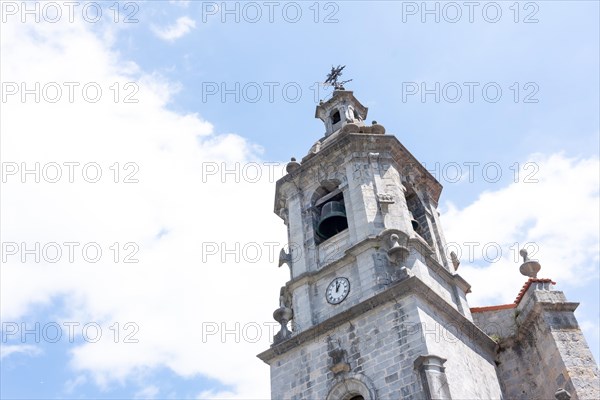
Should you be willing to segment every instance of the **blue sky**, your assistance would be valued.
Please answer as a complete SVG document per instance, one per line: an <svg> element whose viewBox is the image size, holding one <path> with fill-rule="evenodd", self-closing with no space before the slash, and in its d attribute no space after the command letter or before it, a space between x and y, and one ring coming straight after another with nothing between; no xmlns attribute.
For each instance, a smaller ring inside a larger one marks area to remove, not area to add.
<svg viewBox="0 0 600 400"><path fill-rule="evenodd" d="M104 95L96 104L85 100L77 88L75 101L49 102L47 92L38 103L17 93L2 100L1 153L4 174L7 168L58 163L66 177L64 162L97 163L104 177L95 185L76 175L73 183L64 178L56 184L17 174L3 176L1 241L28 245L71 242L96 244L104 252L100 262L90 262L77 252L74 263L62 258L56 263L5 254L0 274L2 323L1 398L263 398L269 395L268 367L253 356L269 345L271 314L277 305L279 288L289 278L272 257L286 241L284 224L272 213L274 182L287 159L303 156L325 130L313 113L318 100L331 94L329 89L320 85L332 65L346 65L343 78L353 80L346 85L369 110L368 120L382 124L436 175L445 188L439 205L448 243L479 242L473 257L464 254L459 272L473 287L468 301L477 306L512 302L524 281L514 254L529 242L543 266L540 276L553 278L569 300L582 303L576 314L598 363L599 347L598 165L599 159L599 4L591 1L480 2L469 21L469 9L461 3L426 2L440 14L422 14L422 2L352 1L330 2L275 2L271 19L265 3L226 3L227 15L221 2L179 1L119 2L101 2L102 17L95 24L82 14L86 1L75 7L73 23L66 16L51 24L52 10L40 9L40 24L21 12L22 2L2 1L2 84L59 82L97 83ZM8 327L65 327L65 322L79 322L72 344L65 336L57 342L7 332ZM222 174L224 162L240 167L256 164L263 174L257 182ZM102 328L102 339L92 344L79 328L89 323ZM500 258L491 263L480 251L489 242L503 250ZM136 342L124 342L126 322L134 324ZM272 178L265 172L265 162L279 163ZM261 339L253 340L250 333L258 325ZM222 255L224 243L238 255ZM118 101L113 101L114 83L120 86ZM218 168L217 175L206 175L207 166ZM137 103L123 101L130 92ZM139 263L125 262L128 253ZM135 94L124 85L133 82Z"/></svg>

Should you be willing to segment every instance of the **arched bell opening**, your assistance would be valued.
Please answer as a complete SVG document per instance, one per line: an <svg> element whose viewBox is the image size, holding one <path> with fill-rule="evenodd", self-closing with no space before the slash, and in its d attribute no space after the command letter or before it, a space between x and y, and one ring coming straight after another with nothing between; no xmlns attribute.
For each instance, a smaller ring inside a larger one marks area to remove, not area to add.
<svg viewBox="0 0 600 400"><path fill-rule="evenodd" d="M339 109L334 109L330 111L329 118L330 132L332 133L342 127L342 114Z"/></svg>
<svg viewBox="0 0 600 400"><path fill-rule="evenodd" d="M411 224L413 231L423 238L431 245L432 245L431 235L428 228L427 218L424 206L417 194L409 188L407 188L406 199Z"/></svg>
<svg viewBox="0 0 600 400"><path fill-rule="evenodd" d="M340 189L329 190L326 186L321 186L315 193L313 197L313 230L315 234L314 238L317 245L330 238L344 231L348 228L348 223L345 204L343 194Z"/></svg>
<svg viewBox="0 0 600 400"><path fill-rule="evenodd" d="M331 113L331 117L330 115L332 125L334 125L341 121L341 115L339 111L340 110L335 110Z"/></svg>

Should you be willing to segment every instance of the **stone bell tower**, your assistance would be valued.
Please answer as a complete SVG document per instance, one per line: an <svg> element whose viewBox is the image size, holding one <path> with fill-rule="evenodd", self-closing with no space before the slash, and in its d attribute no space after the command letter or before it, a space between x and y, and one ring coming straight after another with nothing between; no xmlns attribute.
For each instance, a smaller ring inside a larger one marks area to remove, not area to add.
<svg viewBox="0 0 600 400"><path fill-rule="evenodd" d="M474 324L466 298L471 286L455 272L459 262L454 256L448 259L445 253L445 241L436 209L442 186L393 135L386 135L384 127L376 122L366 123L368 109L333 79L335 89L331 98L317 106L315 115L325 124L325 134L299 162L294 159L287 165L287 174L277 182L274 209L288 227L289 252L282 248L279 265L289 265L291 278L280 291L280 306L272 315L282 325L270 348L257 356L271 368L272 399L372 400L379 399L500 399L504 396L496 365L497 343Z"/></svg>

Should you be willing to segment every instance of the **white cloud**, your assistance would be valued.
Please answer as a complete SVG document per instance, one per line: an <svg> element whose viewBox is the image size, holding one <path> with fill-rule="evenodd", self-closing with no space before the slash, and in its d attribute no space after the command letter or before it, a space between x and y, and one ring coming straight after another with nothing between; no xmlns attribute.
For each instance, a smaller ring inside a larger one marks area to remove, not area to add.
<svg viewBox="0 0 600 400"><path fill-rule="evenodd" d="M72 395L75 390L79 387L83 385L88 382L87 378L83 375L79 375L73 379L69 379L65 382L64 387L64 391L66 395Z"/></svg>
<svg viewBox="0 0 600 400"><path fill-rule="evenodd" d="M151 385L140 377L141 371L167 368L181 376L192 379L204 375L228 385L240 397L265 398L270 395L268 367L254 356L269 347L270 333L265 326L256 342L247 327L271 322L272 311L277 305L279 288L289 276L285 268L277 269L275 258L285 240L285 226L272 212L274 182L266 178L256 183L236 183L230 174L225 185L217 174L202 182L202 169L225 161L243 163L259 159L260 148L235 134L215 134L213 126L196 114L182 115L165 109L176 84L159 79L120 57L90 24L5 24L2 29L2 68L4 82L61 82L95 83L104 90L100 101L93 104L81 100L81 90L76 90L76 102L20 102L16 95L2 105L2 162L26 162L30 165L68 162L99 163L103 175L99 184L83 181L80 169L76 169L75 183L68 183L67 169L60 183L19 183L19 176L10 176L2 191L2 241L20 243L99 243L104 253L99 263L84 262L78 247L74 264L69 262L67 253L56 263L11 257L2 266L0 313L4 321L29 321L37 306L61 300L66 309L51 309L60 321L97 322L102 326L102 340L73 346L69 354L74 376L64 387L76 392L82 374L103 388L117 383L140 382L143 388ZM240 258L203 255L203 242L231 248L238 245ZM239 323L238 335L202 337L203 326L234 329ZM138 264L121 262L129 251L122 246L129 241L139 245ZM123 184L127 161L137 164L139 183ZM138 84L137 103L123 103L123 96L133 92L123 87L128 81ZM127 321L135 323L139 330L134 336L138 343L125 343ZM263 253L258 261L251 260L254 242ZM120 243L119 263L114 263L112 245ZM120 329L118 343L109 327L118 321ZM115 162L119 162L119 183L113 183ZM113 100L115 82L121 89L119 102ZM280 242L272 250L264 242Z"/></svg>
<svg viewBox="0 0 600 400"><path fill-rule="evenodd" d="M191 0L169 0L169 3L173 4L186 8L189 6Z"/></svg>
<svg viewBox="0 0 600 400"><path fill-rule="evenodd" d="M600 164L598 159L581 159L569 158L561 154L546 155L534 154L529 158L539 166L539 172L534 176L538 183L514 183L494 191L482 193L476 201L463 209L458 209L451 203L446 204L447 211L441 215L447 242L460 244L463 251L459 273L471 283L473 292L469 298L471 305L486 305L500 301L507 302L513 301L526 278L517 271L522 262L517 252L528 243L532 258L539 259L542 267L538 277L550 277L558 283L580 286L598 279L599 229L598 225L600 205L598 189ZM467 242L476 242L470 262ZM501 259L491 263L496 257L496 249L501 249ZM487 243L489 253L485 258L483 250ZM521 176L526 176L530 171L522 171Z"/></svg>
<svg viewBox="0 0 600 400"><path fill-rule="evenodd" d="M173 41L180 38L189 33L192 29L196 27L196 22L187 16L183 16L176 20L175 24L164 27L153 27L152 30L160 39L167 41Z"/></svg>
<svg viewBox="0 0 600 400"><path fill-rule="evenodd" d="M152 399L156 398L160 391L158 387L154 385L150 385L146 387L145 387L141 390L135 393L135 397L133 398L140 399Z"/></svg>
<svg viewBox="0 0 600 400"><path fill-rule="evenodd" d="M36 356L42 353L42 351L39 347L31 345L19 344L21 345L10 345L3 343L0 347L0 359L3 359L12 355L19 354L23 354L31 357Z"/></svg>
<svg viewBox="0 0 600 400"><path fill-rule="evenodd" d="M585 335L592 340L596 340L596 341L600 340L600 325L597 321L585 320L585 319L580 321L580 326Z"/></svg>
<svg viewBox="0 0 600 400"><path fill-rule="evenodd" d="M242 400L247 398L239 395L239 394L227 391L202 391L195 399L202 400L210 399L213 400L226 400L224 399L233 400L237 399Z"/></svg>

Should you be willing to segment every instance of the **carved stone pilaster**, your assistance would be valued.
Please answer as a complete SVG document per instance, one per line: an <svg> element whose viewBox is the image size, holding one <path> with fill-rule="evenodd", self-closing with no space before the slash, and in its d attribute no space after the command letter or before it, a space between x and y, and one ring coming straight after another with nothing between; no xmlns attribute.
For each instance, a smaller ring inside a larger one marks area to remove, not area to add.
<svg viewBox="0 0 600 400"><path fill-rule="evenodd" d="M451 400L451 396L447 379L445 372L445 368L443 365L447 360L443 358L435 355L421 355L414 361L415 368L419 373L425 394L427 400Z"/></svg>

